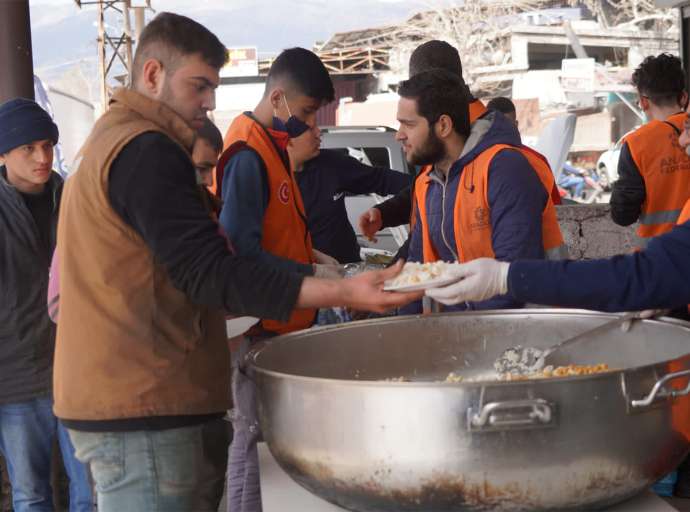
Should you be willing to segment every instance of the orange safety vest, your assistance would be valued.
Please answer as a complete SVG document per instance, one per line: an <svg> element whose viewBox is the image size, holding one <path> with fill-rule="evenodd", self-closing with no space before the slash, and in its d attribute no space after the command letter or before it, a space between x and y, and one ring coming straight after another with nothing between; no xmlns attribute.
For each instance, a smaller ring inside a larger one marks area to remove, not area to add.
<svg viewBox="0 0 690 512"><path fill-rule="evenodd" d="M626 137L625 141L628 145L631 156L644 180L646 196L639 219L636 244L638 249L643 249L651 238L670 231L676 224L682 208L690 197L690 158L678 142L678 136L684 128L685 112L671 115L666 121L651 121Z"/></svg>
<svg viewBox="0 0 690 512"><path fill-rule="evenodd" d="M221 176L227 163L234 154L247 147L253 149L263 161L268 181L269 199L263 220L261 246L265 251L274 255L304 264L314 264L311 236L308 231L302 198L293 174L265 128L246 114L240 114L229 127L225 140L226 148L220 158L216 168L217 177ZM261 326L264 330L274 333L282 334L310 327L313 323L316 315L316 309L295 309L286 323L269 320L261 320Z"/></svg>
<svg viewBox="0 0 690 512"><path fill-rule="evenodd" d="M488 180L490 164L494 156L504 149L516 150L525 156L539 177L546 190L550 192L554 178L548 165L538 153L524 150L520 148L504 144L497 144L484 151L464 168L460 174L460 179L466 183L459 183L453 211L455 239L459 262L465 262L482 257L495 257L492 245L492 236L488 195ZM554 205L549 195L542 217L542 235L545 252L550 259L557 259L567 253L558 222ZM430 181L428 177L430 170L427 170L423 178L418 180L415 197L422 225L423 256L424 262L433 262L439 259L432 242L426 212L426 198Z"/></svg>
<svg viewBox="0 0 690 512"><path fill-rule="evenodd" d="M487 112L487 108L481 100L476 99L469 103L469 118L470 124L474 123L475 121Z"/></svg>
<svg viewBox="0 0 690 512"><path fill-rule="evenodd" d="M688 200L685 204L679 216L677 224L682 224L690 220L690 199L688 199Z"/></svg>

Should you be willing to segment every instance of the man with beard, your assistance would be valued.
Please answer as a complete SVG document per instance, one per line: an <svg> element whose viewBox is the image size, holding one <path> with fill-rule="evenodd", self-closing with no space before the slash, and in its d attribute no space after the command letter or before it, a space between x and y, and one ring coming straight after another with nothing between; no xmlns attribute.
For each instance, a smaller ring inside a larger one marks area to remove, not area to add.
<svg viewBox="0 0 690 512"><path fill-rule="evenodd" d="M409 63L409 75L412 77L420 73L434 69L442 69L456 76L460 82L460 87L468 97L470 125L485 115L488 110L481 101L473 97L462 77L462 67L459 54L454 47L443 41L431 40L417 47L411 55ZM552 172L545 158L530 148L520 144L519 149L532 164L546 190L550 192L551 199L547 204L543 212L544 237L546 256L550 259L559 259L567 256L567 249L559 230L554 229L556 217L554 205L560 203L560 198ZM412 199L416 182L409 188L404 190L382 203L366 211L359 219L359 226L362 233L372 240L376 232L386 227L393 227L410 223L412 215ZM398 257L405 258L408 250L409 238L398 252ZM419 175L430 169L422 168Z"/></svg>
<svg viewBox="0 0 690 512"><path fill-rule="evenodd" d="M439 260L466 262L486 255L507 261L519 258L545 258L542 214L550 197L531 160L537 157L520 150L520 138L515 126L502 115L490 111L470 125L467 95L457 76L442 70L432 70L415 76L400 84L397 118L401 125L397 136L411 165L432 165L420 174L416 182L413 210L414 214L408 261L431 262ZM509 308L520 307L520 303L509 297L498 297L488 301L455 305L452 310ZM560 233L555 216L544 219L547 224L545 233ZM411 313L419 310L419 303L403 310Z"/></svg>
<svg viewBox="0 0 690 512"><path fill-rule="evenodd" d="M461 87L467 96L469 104L469 118L470 124L485 114L487 110L482 101L473 97L463 79L462 63L457 49L445 41L437 40L432 40L419 45L412 53L409 60L409 76L412 77L418 74L434 69L442 69L457 76L460 81ZM361 232L372 241L378 231L387 227L395 227L407 224L410 220L415 183L413 182L410 186L402 190L394 196L371 208L361 215L358 222ZM398 257L405 258L407 254L409 238L399 250Z"/></svg>

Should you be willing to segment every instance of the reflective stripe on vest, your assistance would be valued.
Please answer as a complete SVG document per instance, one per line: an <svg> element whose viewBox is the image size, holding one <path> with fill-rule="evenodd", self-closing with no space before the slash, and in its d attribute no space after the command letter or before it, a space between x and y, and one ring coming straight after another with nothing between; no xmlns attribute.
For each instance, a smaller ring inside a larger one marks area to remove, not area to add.
<svg viewBox="0 0 690 512"><path fill-rule="evenodd" d="M646 248L649 242L649 240L653 237L642 237L638 235L640 234L634 233L632 237L633 245L637 250L642 250Z"/></svg>
<svg viewBox="0 0 690 512"><path fill-rule="evenodd" d="M662 224L667 223L671 223L675 224L677 222L682 210L680 208L675 210L662 211L658 211L651 213L642 213L639 218L639 222L644 225Z"/></svg>
<svg viewBox="0 0 690 512"><path fill-rule="evenodd" d="M271 254L304 264L314 263L311 238L307 229L301 194L291 171L286 165L266 130L247 114L240 114L229 127L225 140L226 149L218 162L226 163L229 155L239 145L244 145L254 150L263 161L268 181L269 200L264 214L261 243L262 249ZM281 334L310 327L313 323L316 313L316 309L294 309L287 323L261 319L261 326L264 330Z"/></svg>
<svg viewBox="0 0 690 512"><path fill-rule="evenodd" d="M670 231L676 223L680 211L690 196L690 158L678 144L678 134L684 128L685 112L670 116L666 121L652 121L630 134L625 139L632 158L644 181L646 198L643 204L637 234L638 240L637 249L647 246L645 240Z"/></svg>
<svg viewBox="0 0 690 512"><path fill-rule="evenodd" d="M459 179L465 182L458 185L453 214L456 247L459 261L464 262L481 257L494 257L491 236L490 210L488 200L488 178L490 162L497 153L505 149L519 150L534 167L536 155L525 154L520 148L500 144L490 147L462 169ZM429 187L431 169L427 169L418 179L415 191L415 199L421 221L423 260L427 262L438 261L438 255L432 243L426 212L426 199ZM549 197L542 217L544 249L549 258L560 259L567 257L567 248L564 243L556 217L555 208ZM539 170L535 169L547 191L550 182L543 168ZM546 247L547 238L551 245ZM547 164L545 169L551 172Z"/></svg>
<svg viewBox="0 0 690 512"><path fill-rule="evenodd" d="M569 258L569 251L567 245L564 243L560 245L551 249L545 249L545 255L546 259L551 260L561 260Z"/></svg>

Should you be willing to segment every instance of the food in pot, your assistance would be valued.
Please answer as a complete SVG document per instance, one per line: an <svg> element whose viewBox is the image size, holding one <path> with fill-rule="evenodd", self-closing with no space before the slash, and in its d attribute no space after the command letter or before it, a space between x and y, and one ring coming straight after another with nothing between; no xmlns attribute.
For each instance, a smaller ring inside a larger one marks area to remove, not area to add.
<svg viewBox="0 0 690 512"><path fill-rule="evenodd" d="M458 383L463 381L463 376L459 375L454 372L450 372L447 377L446 376L445 382L450 383Z"/></svg>
<svg viewBox="0 0 690 512"><path fill-rule="evenodd" d="M579 365L557 366L559 367L548 366L544 368L539 372L526 375L507 373L499 375L499 379L509 381L518 380L539 379L557 377L561 377L589 375L611 371L609 365L604 363L600 363L595 365Z"/></svg>

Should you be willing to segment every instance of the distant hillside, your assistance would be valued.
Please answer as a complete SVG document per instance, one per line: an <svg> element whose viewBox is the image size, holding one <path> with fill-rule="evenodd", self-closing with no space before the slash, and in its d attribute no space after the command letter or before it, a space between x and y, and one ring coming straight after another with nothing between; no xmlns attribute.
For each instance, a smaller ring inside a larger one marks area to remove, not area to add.
<svg viewBox="0 0 690 512"><path fill-rule="evenodd" d="M419 1L410 0L226 0L152 0L157 11L168 10L189 16L207 26L228 46L257 46L261 55L277 52L286 47L297 46L311 47L316 41L328 39L334 32L373 27L401 21L421 5ZM80 11L72 0L32 0L31 6L33 46L35 67L45 76L58 76L69 64L83 59L96 60L96 6L86 6Z"/></svg>

